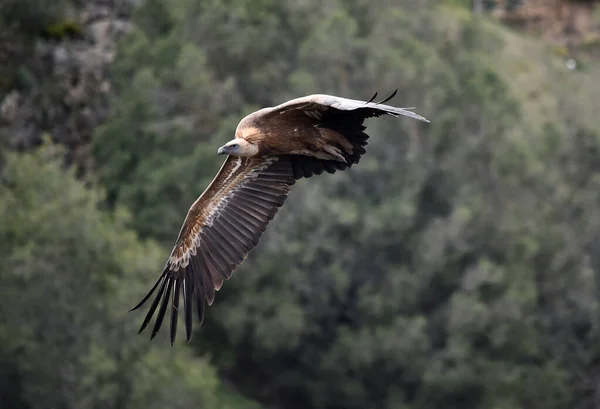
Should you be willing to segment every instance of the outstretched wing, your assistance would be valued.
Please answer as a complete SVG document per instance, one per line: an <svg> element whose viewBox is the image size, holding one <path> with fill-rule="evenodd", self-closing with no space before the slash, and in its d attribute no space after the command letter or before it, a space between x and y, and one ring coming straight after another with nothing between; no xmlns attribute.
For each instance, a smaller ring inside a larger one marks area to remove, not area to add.
<svg viewBox="0 0 600 409"><path fill-rule="evenodd" d="M405 116L425 122L430 122L429 120L411 110L412 108L399 108L384 104L396 96L398 90L395 90L391 95L379 102L372 102L377 93L372 97L370 101L364 101L345 98L324 94L315 94L290 100L265 111L264 117L266 121L273 117L294 110L300 110L313 119L318 120L327 112L336 111L354 111L353 114L364 119L370 117L377 117L383 115L388 115L396 117Z"/></svg>
<svg viewBox="0 0 600 409"><path fill-rule="evenodd" d="M312 126L332 131L344 137L353 146L352 153L344 154L346 162L319 159L311 156L296 156L292 158L295 178L308 177L320 174L324 171L331 173L348 168L359 162L362 156L366 152L365 148L369 136L365 131L364 120L370 117L379 117L385 115L396 117L404 116L424 122L430 122L426 118L410 110L411 108L399 108L383 104L396 96L397 90L380 102L372 102L377 94L369 101L363 101L322 94L316 94L294 99L270 108L266 108L256 112L254 119L256 126L263 128L278 128L277 121L285 122L304 123L308 126ZM298 116L303 117L307 121L297 121Z"/></svg>
<svg viewBox="0 0 600 409"><path fill-rule="evenodd" d="M158 312L152 332L151 339L158 333L170 303L171 313L170 340L173 345L176 335L180 296L182 293L187 341L191 340L192 326L192 310L195 303L200 325L204 319L205 300L211 305L224 280L229 279L236 267L240 265L254 247L259 243L261 235L284 202L294 182L292 167L289 157L238 157L228 156L216 177L205 191L190 208L172 252L159 279L146 296L132 311L142 306L158 288L157 293L141 326L140 333L146 328L158 308Z"/></svg>

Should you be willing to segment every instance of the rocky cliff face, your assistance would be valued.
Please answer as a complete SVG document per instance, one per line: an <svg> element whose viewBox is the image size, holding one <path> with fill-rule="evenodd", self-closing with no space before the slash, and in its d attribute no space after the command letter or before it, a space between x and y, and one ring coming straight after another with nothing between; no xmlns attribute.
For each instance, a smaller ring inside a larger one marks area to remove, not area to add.
<svg viewBox="0 0 600 409"><path fill-rule="evenodd" d="M600 2L596 0L523 0L517 1L497 0L493 14L505 22L516 26L520 29L527 32L542 36L551 42L566 45L577 45L582 42L590 42L600 38L600 21L597 16L600 11ZM508 6L513 3L519 3L515 6Z"/></svg>
<svg viewBox="0 0 600 409"><path fill-rule="evenodd" d="M60 10L46 8L51 3L35 0L14 0L0 7L5 22L0 23L0 99L0 143L11 148L22 148L37 145L46 134L69 148L70 160L86 168L88 159L87 148L93 129L105 119L109 112L109 97L112 90L109 68L114 58L117 40L131 28L130 19L135 0L98 0L62 2Z"/></svg>

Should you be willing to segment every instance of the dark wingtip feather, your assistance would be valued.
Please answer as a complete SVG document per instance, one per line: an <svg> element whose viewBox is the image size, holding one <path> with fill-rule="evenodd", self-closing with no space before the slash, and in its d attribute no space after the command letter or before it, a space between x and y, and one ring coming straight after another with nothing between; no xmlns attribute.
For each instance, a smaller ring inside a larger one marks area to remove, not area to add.
<svg viewBox="0 0 600 409"><path fill-rule="evenodd" d="M149 299L156 289L161 281L164 277L166 273L164 270L163 272L159 278L151 289L147 294L136 306L129 310L129 312L131 312L138 309L139 308Z"/></svg>
<svg viewBox="0 0 600 409"><path fill-rule="evenodd" d="M203 323L205 311L205 307L204 294L198 293L196 295L197 307L198 323L199 321L198 326L201 326Z"/></svg>
<svg viewBox="0 0 600 409"><path fill-rule="evenodd" d="M204 284L200 274L193 274L193 291L195 295L198 320L198 326L202 325L204 318L205 303L204 305L205 295ZM206 251L206 245L202 240L201 245L203 251ZM207 264L211 262L203 257L203 262Z"/></svg>
<svg viewBox="0 0 600 409"><path fill-rule="evenodd" d="M152 340L158 333L164 319L169 300L173 286L173 280L169 276L166 281L168 281L167 287L165 290L164 296L162 297L162 301L156 319L150 339Z"/></svg>
<svg viewBox="0 0 600 409"><path fill-rule="evenodd" d="M147 326L151 320L158 305L164 293L167 280L162 279L166 276L163 274L159 280L159 282L162 280L162 284L152 304L149 309L143 322L138 332L139 335ZM155 291L153 289L151 292Z"/></svg>
<svg viewBox="0 0 600 409"><path fill-rule="evenodd" d="M193 285L192 272L190 267L191 263L185 271L184 302L184 313L185 317L186 337L187 343L191 343L192 331L192 307L191 303L193 295Z"/></svg>
<svg viewBox="0 0 600 409"><path fill-rule="evenodd" d="M367 101L367 104L371 103L377 96L378 94L378 92L374 92L376 93Z"/></svg>
<svg viewBox="0 0 600 409"><path fill-rule="evenodd" d="M181 288L182 281L179 277L176 281L172 300L171 313L171 328L170 334L171 346L173 346L176 336L177 327L179 311L180 292Z"/></svg>
<svg viewBox="0 0 600 409"><path fill-rule="evenodd" d="M398 90L397 88L392 94L383 100L377 103L378 104L382 104L389 101L397 94Z"/></svg>

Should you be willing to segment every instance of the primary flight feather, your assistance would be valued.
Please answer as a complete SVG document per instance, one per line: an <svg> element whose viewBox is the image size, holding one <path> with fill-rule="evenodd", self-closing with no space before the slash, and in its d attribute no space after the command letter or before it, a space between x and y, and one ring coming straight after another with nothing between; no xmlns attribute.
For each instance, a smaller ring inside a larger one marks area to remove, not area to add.
<svg viewBox="0 0 600 409"><path fill-rule="evenodd" d="M398 108L383 104L396 95L396 91L378 103L372 102L377 94L367 102L320 94L294 99L274 107L263 108L246 116L238 124L234 139L218 149L217 154L228 155L218 173L208 187L190 207L174 247L158 280L148 293L133 310L138 309L158 290L139 331L143 332L158 309L151 337L156 337L170 306L170 340L173 345L176 336L180 299L182 294L187 342L192 338L192 312L196 309L200 326L204 320L205 301L209 306L214 302L215 294L258 243L268 224L283 204L296 180L348 168L357 163L365 152L368 137L363 123L366 118L387 115L396 117L405 116L425 122L430 121L406 108Z"/></svg>

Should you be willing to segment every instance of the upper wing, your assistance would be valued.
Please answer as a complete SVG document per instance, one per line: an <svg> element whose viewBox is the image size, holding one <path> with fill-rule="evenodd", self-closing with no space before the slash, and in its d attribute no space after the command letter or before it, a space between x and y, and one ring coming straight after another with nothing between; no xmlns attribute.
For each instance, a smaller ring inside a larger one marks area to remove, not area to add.
<svg viewBox="0 0 600 409"><path fill-rule="evenodd" d="M405 116L425 122L431 122L422 116L409 110L415 108L400 108L382 104L392 99L397 94L397 90L380 102L372 102L378 93L372 97L370 101L363 101L323 94L315 94L291 100L271 108L265 112L265 119L269 119L269 116L279 115L290 110L302 110L309 116L315 119L319 119L325 112L333 110L346 111L359 111L355 114L363 116L363 118L385 115L390 115L396 117Z"/></svg>
<svg viewBox="0 0 600 409"><path fill-rule="evenodd" d="M132 311L143 305L159 287L158 292L140 328L140 333L145 329L160 304L151 339L156 335L160 328L170 301L171 303L171 343L175 341L180 296L183 292L186 333L188 342L191 338L192 326L192 302L195 301L200 325L204 318L205 298L210 306L214 300L216 290L220 290L224 279L229 279L232 273L259 242L261 235L284 202L295 180L289 158L272 156L263 158L253 157L249 158L228 156L214 180L190 208L172 252L158 281L144 298Z"/></svg>
<svg viewBox="0 0 600 409"><path fill-rule="evenodd" d="M352 153L348 154L342 152L346 161L324 160L309 156L290 156L292 163L295 178L306 178L326 172L333 173L339 170L344 170L359 162L362 156L366 151L365 147L369 138L368 134L364 132L366 128L364 122L366 118L387 115L395 117L405 116L425 122L429 122L427 119L409 110L410 108L399 108L384 104L396 95L396 91L380 102L372 102L377 94L369 101L362 101L322 94L316 94L294 99L273 107L263 109L254 113L252 119L255 126L268 128L268 127L285 129L285 126L279 126L277 122L290 123L301 123L305 126L326 129L344 137L352 146ZM298 121L299 116L302 120Z"/></svg>

